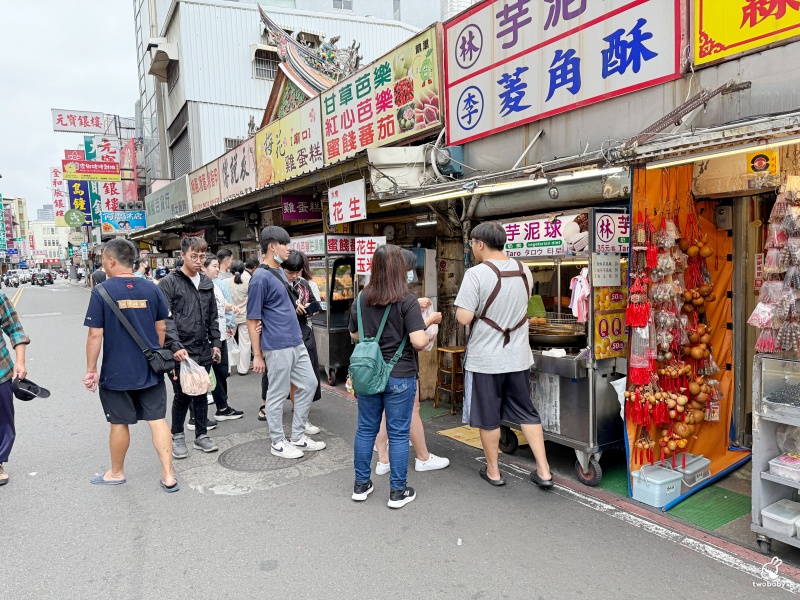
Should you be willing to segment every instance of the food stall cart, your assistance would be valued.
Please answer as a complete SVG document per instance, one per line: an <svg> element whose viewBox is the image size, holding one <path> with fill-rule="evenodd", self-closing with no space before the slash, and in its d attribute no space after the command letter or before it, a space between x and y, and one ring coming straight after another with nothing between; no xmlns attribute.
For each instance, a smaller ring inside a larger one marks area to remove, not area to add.
<svg viewBox="0 0 800 600"><path fill-rule="evenodd" d="M626 376L627 339L625 313L627 298L627 260L630 220L625 208L599 208L568 215L560 214L504 224L507 235L506 254L522 261L531 269L534 280L529 314L529 335L534 361L531 371L531 395L542 420L545 439L573 448L577 456L576 471L579 481L591 486L597 485L603 475L598 460L605 449L624 446L624 428L617 392L611 383ZM520 425L504 421L501 427L501 451L512 454L520 443L511 428ZM582 278L578 286L583 293L574 314L567 301L574 295L569 286L573 277Z"/></svg>
<svg viewBox="0 0 800 600"><path fill-rule="evenodd" d="M325 369L327 380L331 386L335 383L338 369L349 366L349 358L352 353L353 347L348 328L348 322L351 305L356 295L355 260L355 236L320 233L292 238L290 247L308 255L312 279L319 287L323 311L311 317L320 365Z"/></svg>

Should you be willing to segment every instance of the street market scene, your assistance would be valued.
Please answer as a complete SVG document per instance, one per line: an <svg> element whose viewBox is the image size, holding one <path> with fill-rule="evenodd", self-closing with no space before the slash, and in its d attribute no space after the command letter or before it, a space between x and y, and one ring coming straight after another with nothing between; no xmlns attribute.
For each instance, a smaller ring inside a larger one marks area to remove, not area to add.
<svg viewBox="0 0 800 600"><path fill-rule="evenodd" d="M63 2L0 6L0 32L11 51L0 59L0 129L11 142L0 148L0 500L4 512L0 598L152 598L177 590L239 599L278 593L336 599L383 594L419 598L636 598L684 583L694 598L777 598L800 593L800 60L800 2L781 0L153 0Z"/></svg>

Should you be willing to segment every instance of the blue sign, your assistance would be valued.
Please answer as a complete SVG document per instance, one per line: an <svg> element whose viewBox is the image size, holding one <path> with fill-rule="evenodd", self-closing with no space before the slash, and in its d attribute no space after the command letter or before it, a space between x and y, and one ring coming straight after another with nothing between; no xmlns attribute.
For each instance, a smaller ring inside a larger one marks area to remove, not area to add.
<svg viewBox="0 0 800 600"><path fill-rule="evenodd" d="M7 255L17 255L19 254L19 250L18 249L8 248L6 251Z"/></svg>
<svg viewBox="0 0 800 600"><path fill-rule="evenodd" d="M76 181L69 181L67 185L69 196L69 209L77 210L85 214L86 219L85 224L91 225L91 218L92 208L91 204L90 181Z"/></svg>
<svg viewBox="0 0 800 600"><path fill-rule="evenodd" d="M101 213L101 218L102 222L101 229L102 234L125 233L144 229L146 226L146 218L145 211L117 211L113 212L105 212Z"/></svg>

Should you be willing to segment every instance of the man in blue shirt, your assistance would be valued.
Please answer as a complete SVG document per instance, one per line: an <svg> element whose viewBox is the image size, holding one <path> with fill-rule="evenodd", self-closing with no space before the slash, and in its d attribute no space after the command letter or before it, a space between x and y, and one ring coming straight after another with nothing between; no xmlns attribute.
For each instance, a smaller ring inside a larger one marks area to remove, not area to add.
<svg viewBox="0 0 800 600"><path fill-rule="evenodd" d="M283 270L280 265L289 255L290 236L282 227L268 226L261 231L260 243L263 254L263 262L255 271L248 287L247 322L254 355L254 372L259 373L269 372L269 389L267 394L265 411L271 439L271 454L285 458L301 458L306 451L317 451L326 448L325 442L314 441L304 433L317 382L308 352L304 344L297 317L297 308L293 304L288 293L289 285ZM292 385L296 387L291 440L286 439L283 426L283 407ZM262 332L258 332L259 321L262 325Z"/></svg>
<svg viewBox="0 0 800 600"><path fill-rule="evenodd" d="M91 483L99 485L117 485L125 483L124 460L130 442L129 425L141 420L147 421L151 429L153 441L161 463L161 486L170 493L179 489L172 467L172 435L165 418L167 400L164 376L155 374L139 347L98 291L100 285L109 294L144 342L153 350L163 348L166 333L167 303L156 285L145 279L136 277L132 269L136 252L135 246L128 240L118 238L108 242L103 250L102 260L108 279L92 290L84 325L89 328L87 343L87 372L83 381L89 391L99 391L100 400L111 428L110 441L111 469L91 479ZM97 363L102 345L103 352L102 370L98 376Z"/></svg>

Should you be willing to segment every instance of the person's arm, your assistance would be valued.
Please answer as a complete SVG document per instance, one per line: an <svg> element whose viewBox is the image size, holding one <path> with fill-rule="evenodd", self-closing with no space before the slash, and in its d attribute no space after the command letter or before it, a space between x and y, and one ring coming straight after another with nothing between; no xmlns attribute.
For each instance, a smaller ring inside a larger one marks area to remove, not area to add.
<svg viewBox="0 0 800 600"><path fill-rule="evenodd" d="M155 330L157 334L159 342L159 345L163 348L165 343L166 335L166 324L165 320L155 321Z"/></svg>
<svg viewBox="0 0 800 600"><path fill-rule="evenodd" d="M425 323L422 318L417 299L411 295L408 295L402 306L402 311L404 322L404 327L408 334L413 347L418 351L424 350L430 342L425 332Z"/></svg>
<svg viewBox="0 0 800 600"><path fill-rule="evenodd" d="M25 332L19 319L16 310L4 294L0 294L0 298L2 314L2 321L0 321L0 327L9 339L15 351L16 361L13 368L13 376L23 380L27 376L26 363L26 346L30 343L30 339Z"/></svg>
<svg viewBox="0 0 800 600"><path fill-rule="evenodd" d="M188 357L188 352L181 343L174 320L172 309L174 302L174 276L164 279L158 287L160 294L161 292L167 305L168 314L165 320L165 346L172 351L176 361L181 362Z"/></svg>
<svg viewBox="0 0 800 600"><path fill-rule="evenodd" d="M266 369L260 341L261 334L260 319L252 319L248 318L247 323L248 331L252 350L254 357L253 363L254 367L254 372L259 373L264 373Z"/></svg>
<svg viewBox="0 0 800 600"><path fill-rule="evenodd" d="M209 314L210 318L207 324L207 334L212 345L212 354L214 358L218 360L221 356L221 344L222 346L221 334L219 326L216 297L211 298Z"/></svg>
<svg viewBox="0 0 800 600"><path fill-rule="evenodd" d="M480 293L478 280L473 269L471 269L466 272L456 299L454 303L457 308L456 315L457 322L462 325L468 325L472 323L479 306L480 300Z"/></svg>
<svg viewBox="0 0 800 600"><path fill-rule="evenodd" d="M260 340L262 331L261 323L262 309L264 305L264 297L265 291L263 283L263 279L252 277L248 286L247 309L247 326L252 350L254 357L253 364L255 373L264 373L266 369Z"/></svg>
<svg viewBox="0 0 800 600"><path fill-rule="evenodd" d="M94 328L90 327L87 338L86 351L87 368L83 382L87 389L92 392L96 392L99 382L99 376L97 370L97 364L102 344L103 334L104 330L101 328Z"/></svg>

